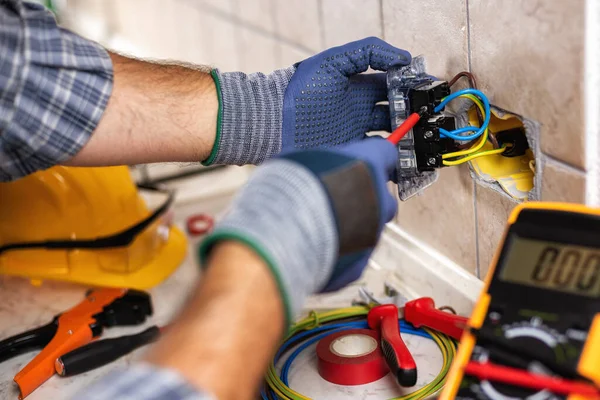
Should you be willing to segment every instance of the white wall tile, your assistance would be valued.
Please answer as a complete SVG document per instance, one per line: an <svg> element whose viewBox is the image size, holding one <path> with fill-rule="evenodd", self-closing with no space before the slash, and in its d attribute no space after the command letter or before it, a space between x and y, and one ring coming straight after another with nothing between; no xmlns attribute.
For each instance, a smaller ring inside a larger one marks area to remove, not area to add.
<svg viewBox="0 0 600 400"><path fill-rule="evenodd" d="M234 0L181 0L183 1L187 1L192 3L196 3L200 5L205 6L208 8L216 10L225 13L230 14L234 14ZM174 1L170 0L168 1Z"/></svg>
<svg viewBox="0 0 600 400"><path fill-rule="evenodd" d="M240 63L241 69L245 72L259 72L268 73L280 66L276 59L277 43L273 38L250 29L240 28Z"/></svg>
<svg viewBox="0 0 600 400"><path fill-rule="evenodd" d="M405 231L438 250L447 257L474 275L476 271L476 251L473 183L466 166L446 168L441 170L439 180L433 185L423 191L421 195L411 198L405 202L399 202L396 223Z"/></svg>
<svg viewBox="0 0 600 400"><path fill-rule="evenodd" d="M458 72L468 69L468 53L466 0L446 0L442 1L430 0L383 0L384 39L393 45L410 51L413 56L421 54L425 55L429 72L441 78L449 79Z"/></svg>
<svg viewBox="0 0 600 400"><path fill-rule="evenodd" d="M381 4L380 0L346 0L342 2L338 0L322 0L323 28L326 48L342 44L370 36L375 36L382 37L383 33L381 17Z"/></svg>
<svg viewBox="0 0 600 400"><path fill-rule="evenodd" d="M547 160L544 164L543 168L542 183L542 200L547 201L554 201L580 203L585 203L586 179L585 172L577 170L568 166L560 164L551 160Z"/></svg>
<svg viewBox="0 0 600 400"><path fill-rule="evenodd" d="M216 15L206 14L204 17L203 39L206 50L206 61L211 65L219 68L224 71L236 71L240 69L240 57L238 48L239 32L239 28L236 23Z"/></svg>
<svg viewBox="0 0 600 400"><path fill-rule="evenodd" d="M312 56L310 52L305 51L295 46L280 42L278 46L280 68L285 68L302 61Z"/></svg>
<svg viewBox="0 0 600 400"><path fill-rule="evenodd" d="M265 31L271 32L275 31L274 11L275 2L281 0L236 0L235 7L236 15L242 20Z"/></svg>
<svg viewBox="0 0 600 400"><path fill-rule="evenodd" d="M577 167L584 168L583 84L584 40L584 0L558 1L530 0L511 0L497 1L473 0L468 3L471 23L471 48L472 70L478 78L481 87L495 104L541 122L541 150Z"/></svg>
<svg viewBox="0 0 600 400"><path fill-rule="evenodd" d="M175 44L178 60L198 64L206 64L208 61L208 44L206 26L208 17L196 6L186 1L182 1L179 7L179 12L177 39Z"/></svg>
<svg viewBox="0 0 600 400"><path fill-rule="evenodd" d="M316 51L321 50L322 46L321 40L320 13L318 0L278 0L275 5L277 29L282 37L291 42L296 43L312 51Z"/></svg>

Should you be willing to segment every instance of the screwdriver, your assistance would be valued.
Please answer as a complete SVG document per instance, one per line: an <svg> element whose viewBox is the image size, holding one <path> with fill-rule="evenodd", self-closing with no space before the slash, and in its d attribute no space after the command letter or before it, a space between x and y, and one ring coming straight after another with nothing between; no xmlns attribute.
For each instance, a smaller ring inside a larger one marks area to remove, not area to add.
<svg viewBox="0 0 600 400"><path fill-rule="evenodd" d="M398 145L400 141L418 122L427 112L427 107L423 106L418 112L413 113L399 126L388 136L387 140L394 144L394 145Z"/></svg>
<svg viewBox="0 0 600 400"><path fill-rule="evenodd" d="M56 359L55 364L55 370L60 376L67 377L83 373L100 367L112 362L142 346L156 341L159 337L162 329L157 326L153 326L145 330L136 334L101 340L96 341L76 349Z"/></svg>

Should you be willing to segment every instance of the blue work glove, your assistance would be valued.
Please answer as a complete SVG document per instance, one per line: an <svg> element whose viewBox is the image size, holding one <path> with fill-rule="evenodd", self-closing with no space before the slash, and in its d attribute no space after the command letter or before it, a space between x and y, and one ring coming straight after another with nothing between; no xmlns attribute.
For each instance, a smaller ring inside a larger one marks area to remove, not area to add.
<svg viewBox="0 0 600 400"><path fill-rule="evenodd" d="M408 52L398 49L375 37L371 37L327 50L289 68L275 71L268 75L258 73L247 75L241 72L225 73L216 70L212 72L220 102L216 141L211 154L204 164L258 164L278 153L298 149L334 147L362 139L368 131L391 130L388 106L376 104L387 99L386 73L362 74L369 68L385 72L391 65L405 65L410 63L411 57Z"/></svg>
<svg viewBox="0 0 600 400"><path fill-rule="evenodd" d="M215 242L232 240L245 243L265 260L277 282L284 300L289 322L301 310L306 296L318 292L335 290L359 278L379 238L385 223L392 219L397 207L396 200L388 191L387 182L396 165L397 154L395 146L386 140L374 137L336 149L317 149L285 153L267 162L259 168L235 199L229 212L202 244L200 251L201 259L205 260Z"/></svg>

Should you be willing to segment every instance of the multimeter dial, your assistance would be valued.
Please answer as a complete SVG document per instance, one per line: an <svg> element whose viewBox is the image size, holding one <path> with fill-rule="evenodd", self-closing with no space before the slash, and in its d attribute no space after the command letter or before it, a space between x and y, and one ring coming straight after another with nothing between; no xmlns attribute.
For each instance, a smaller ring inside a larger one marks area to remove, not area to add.
<svg viewBox="0 0 600 400"><path fill-rule="evenodd" d="M514 349L526 349L537 354L540 358L557 360L563 352L563 345L569 341L566 336L544 324L543 320L538 317L534 317L529 320L506 324L502 324L494 332ZM479 399L504 399L525 398L535 400L561 399L549 391L537 391L486 381L480 381L474 380L471 390ZM510 365L505 359L496 357L493 352L484 347L476 346L472 356L472 360L482 362L492 362L500 364L507 364L514 367L521 367L521 365ZM534 365L529 371L540 374L552 374L549 370L540 365ZM488 318L496 323L500 320L497 312L491 312Z"/></svg>

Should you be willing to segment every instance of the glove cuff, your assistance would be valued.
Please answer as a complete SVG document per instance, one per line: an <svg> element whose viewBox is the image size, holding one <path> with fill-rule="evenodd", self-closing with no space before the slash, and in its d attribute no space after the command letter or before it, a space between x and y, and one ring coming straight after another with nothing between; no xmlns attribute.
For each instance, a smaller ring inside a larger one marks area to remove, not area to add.
<svg viewBox="0 0 600 400"><path fill-rule="evenodd" d="M278 284L286 309L287 322L289 323L297 316L303 305L306 297L324 287L332 273L339 247L335 220L328 197L321 183L313 173L293 161L276 159L257 170L247 185L235 199L230 211L205 240L200 248L200 257L203 264L215 242L226 240L235 240L246 244L265 260ZM275 197L281 201L272 201Z"/></svg>
<svg viewBox="0 0 600 400"><path fill-rule="evenodd" d="M217 68L211 72L216 85L219 102L219 108L216 140L209 158L201 163L205 165L220 164L236 165L259 164L281 151L282 143L282 114L284 93L296 69L294 66L286 69L277 70L267 76L261 73L246 74L241 72L221 73Z"/></svg>

